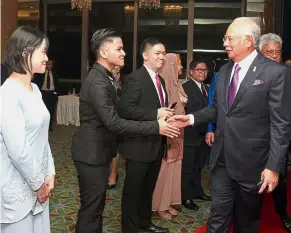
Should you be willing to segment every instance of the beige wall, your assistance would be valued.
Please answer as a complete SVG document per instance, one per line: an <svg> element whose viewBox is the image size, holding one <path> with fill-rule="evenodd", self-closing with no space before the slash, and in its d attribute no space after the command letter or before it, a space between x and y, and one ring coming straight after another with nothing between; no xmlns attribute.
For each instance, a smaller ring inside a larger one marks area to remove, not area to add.
<svg viewBox="0 0 291 233"><path fill-rule="evenodd" d="M16 0L1 0L1 62L6 50L6 45L8 40L15 29L16 29L17 25L17 17L18 1Z"/></svg>

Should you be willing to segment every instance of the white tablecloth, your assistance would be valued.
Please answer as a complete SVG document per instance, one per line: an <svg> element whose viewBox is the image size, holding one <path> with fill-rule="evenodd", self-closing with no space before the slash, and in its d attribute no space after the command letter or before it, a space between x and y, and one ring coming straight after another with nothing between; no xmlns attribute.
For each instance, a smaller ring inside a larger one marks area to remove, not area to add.
<svg viewBox="0 0 291 233"><path fill-rule="evenodd" d="M64 96L59 96L58 98L57 111L57 124L69 125L69 124L73 125L78 126L80 125L79 114L79 97L74 95L66 95Z"/></svg>

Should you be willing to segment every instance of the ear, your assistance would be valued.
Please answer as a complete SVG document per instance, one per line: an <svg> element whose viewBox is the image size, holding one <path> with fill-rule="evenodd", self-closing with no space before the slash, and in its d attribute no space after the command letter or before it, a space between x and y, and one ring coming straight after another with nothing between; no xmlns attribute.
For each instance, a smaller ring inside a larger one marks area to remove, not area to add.
<svg viewBox="0 0 291 233"><path fill-rule="evenodd" d="M247 35L245 38L245 41L247 42L245 42L247 46L247 47L251 47L253 43L254 44L255 44L255 40L254 42L252 37Z"/></svg>
<svg viewBox="0 0 291 233"><path fill-rule="evenodd" d="M148 59L148 53L147 52L143 52L142 55L144 60L147 61Z"/></svg>
<svg viewBox="0 0 291 233"><path fill-rule="evenodd" d="M100 55L103 59L107 59L107 53L106 49L102 48L100 48Z"/></svg>
<svg viewBox="0 0 291 233"><path fill-rule="evenodd" d="M24 57L28 57L29 56L29 52L26 50L25 49L22 53L23 58Z"/></svg>
<svg viewBox="0 0 291 233"><path fill-rule="evenodd" d="M193 70L191 68L189 71L190 76L192 77L193 75Z"/></svg>

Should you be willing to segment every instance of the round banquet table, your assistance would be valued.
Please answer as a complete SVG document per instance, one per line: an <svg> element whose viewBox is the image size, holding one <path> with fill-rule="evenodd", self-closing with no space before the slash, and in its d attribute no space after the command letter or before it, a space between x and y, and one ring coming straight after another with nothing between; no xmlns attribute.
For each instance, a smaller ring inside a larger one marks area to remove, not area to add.
<svg viewBox="0 0 291 233"><path fill-rule="evenodd" d="M58 98L57 111L57 124L67 125L71 124L70 125L80 126L79 111L79 97L76 95L66 95L62 96L59 96Z"/></svg>

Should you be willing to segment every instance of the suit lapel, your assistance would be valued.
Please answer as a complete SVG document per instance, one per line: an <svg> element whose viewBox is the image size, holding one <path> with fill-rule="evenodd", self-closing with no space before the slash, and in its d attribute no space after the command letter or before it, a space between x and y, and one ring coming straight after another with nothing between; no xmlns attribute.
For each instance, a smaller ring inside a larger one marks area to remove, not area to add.
<svg viewBox="0 0 291 233"><path fill-rule="evenodd" d="M249 68L243 80L240 85L239 89L236 95L233 103L230 109L228 110L230 111L234 108L241 99L247 90L252 84L255 80L261 71L263 67L264 66L260 65L264 61L262 57L259 53ZM228 105L228 100L227 103Z"/></svg>
<svg viewBox="0 0 291 233"><path fill-rule="evenodd" d="M201 101L204 105L205 106L206 106L207 100L207 98L206 100L203 94L198 86L195 81L191 78L190 80L191 82L192 87L193 85L193 92L194 90L197 94L198 95L194 94L195 97L198 97L199 96Z"/></svg>

